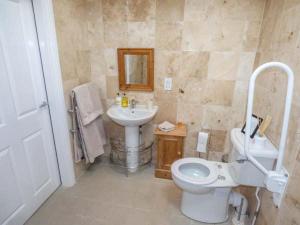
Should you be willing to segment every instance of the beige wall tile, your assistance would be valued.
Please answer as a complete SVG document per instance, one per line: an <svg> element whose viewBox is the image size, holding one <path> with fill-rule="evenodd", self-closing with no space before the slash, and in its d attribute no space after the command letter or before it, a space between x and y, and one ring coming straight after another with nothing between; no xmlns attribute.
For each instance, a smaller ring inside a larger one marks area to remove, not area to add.
<svg viewBox="0 0 300 225"><path fill-rule="evenodd" d="M204 19L208 16L208 14L209 12L210 16L214 16L214 13L212 13L212 9L214 4L214 1L210 0L201 0L203 1L195 0L186 0L184 15L184 20L187 21L200 21Z"/></svg>
<svg viewBox="0 0 300 225"><path fill-rule="evenodd" d="M226 130L204 130L204 132L208 132L209 134L209 141L207 146L207 150L210 152L214 151L215 152L223 152L225 145L226 138L227 132Z"/></svg>
<svg viewBox="0 0 300 225"><path fill-rule="evenodd" d="M221 9L222 14L222 18L239 19L246 20L261 19L263 15L264 9L265 1L257 0L244 0L242 1L216 1L218 5Z"/></svg>
<svg viewBox="0 0 300 225"><path fill-rule="evenodd" d="M157 22L156 25L156 41L155 39L156 48L164 50L179 50L181 49L182 31L182 25L184 25L180 22Z"/></svg>
<svg viewBox="0 0 300 225"><path fill-rule="evenodd" d="M106 77L104 76L95 76L91 78L91 81L97 85L99 87L100 91L101 99L103 99L105 100L101 102L105 105L106 105L107 93L106 84L107 86L106 81Z"/></svg>
<svg viewBox="0 0 300 225"><path fill-rule="evenodd" d="M155 1L151 0L129 0L128 3L128 21L137 22L142 22L152 20L156 19L155 18L155 7L156 9Z"/></svg>
<svg viewBox="0 0 300 225"><path fill-rule="evenodd" d="M183 21L184 9L185 0L156 0L156 19L162 22L168 22Z"/></svg>
<svg viewBox="0 0 300 225"><path fill-rule="evenodd" d="M255 51L257 48L259 41L261 25L261 21L259 20L257 21L247 21L245 25L244 31L243 44L243 50L246 51Z"/></svg>
<svg viewBox="0 0 300 225"><path fill-rule="evenodd" d="M211 44L212 42L211 37L213 32L214 34L217 28L212 25L216 22L215 21L211 19L204 19L206 20L198 21L184 22L183 32L182 43L182 49L188 51L198 50L207 51L211 50Z"/></svg>
<svg viewBox="0 0 300 225"><path fill-rule="evenodd" d="M207 77L209 54L208 52L188 51L184 51L182 54L182 61L180 75L182 77L203 79Z"/></svg>
<svg viewBox="0 0 300 225"><path fill-rule="evenodd" d="M89 48L92 49L102 49L104 46L104 37L103 32L104 34L104 28L102 20L98 20L94 22L87 22L88 36L88 40Z"/></svg>
<svg viewBox="0 0 300 225"><path fill-rule="evenodd" d="M283 12L280 18L279 28L280 32L278 42L278 48L288 50L292 50L296 48L299 36L300 26L299 19L300 21L300 4L298 7L294 7L288 10ZM295 16L290 16L293 15Z"/></svg>
<svg viewBox="0 0 300 225"><path fill-rule="evenodd" d="M176 123L177 119L177 95L175 95L171 92L162 90L156 90L154 94L154 104L157 104L159 108L159 111L157 115L154 120L154 123L158 124L166 120L167 120L172 123Z"/></svg>
<svg viewBox="0 0 300 225"><path fill-rule="evenodd" d="M118 74L117 54L117 49L111 48L107 48L103 50L104 57L106 68L106 75L113 76L117 76Z"/></svg>
<svg viewBox="0 0 300 225"><path fill-rule="evenodd" d="M261 26L260 38L259 45L259 49L262 50L270 50L275 48L276 47L277 49L276 42L278 42L278 41L280 33L279 26L276 25L279 24L280 19L280 15L278 15L278 18L270 19L264 19Z"/></svg>
<svg viewBox="0 0 300 225"><path fill-rule="evenodd" d="M87 24L88 34L88 38L89 48L92 49L94 48L97 49L103 48L104 44L103 35L103 21L102 16L103 18L102 10L102 6L101 1L95 0L90 0L92 1L88 1L84 2L84 8L85 6Z"/></svg>
<svg viewBox="0 0 300 225"><path fill-rule="evenodd" d="M194 78L184 79L183 78L179 84L179 88L184 92L179 94L179 100L186 103L193 104L201 104L203 99L203 95L205 87L205 82L196 78Z"/></svg>
<svg viewBox="0 0 300 225"><path fill-rule="evenodd" d="M247 89L248 91L248 82L236 81L235 84L233 93L232 104L233 107L239 107L242 112L245 112L246 110L247 98L248 94Z"/></svg>
<svg viewBox="0 0 300 225"><path fill-rule="evenodd" d="M105 69L106 67L105 60L103 52L103 50L93 49L90 53L90 57L91 75L92 77L96 77L105 76L107 73Z"/></svg>
<svg viewBox="0 0 300 225"><path fill-rule="evenodd" d="M170 101L161 101L157 100L156 103L156 104L159 108L160 112L158 113L154 119L154 122L158 124L164 122L164 121L168 121L175 124L176 123L177 113L177 105L176 100L175 98L171 98Z"/></svg>
<svg viewBox="0 0 300 225"><path fill-rule="evenodd" d="M233 95L234 91L235 81L231 81L211 80L207 80L204 85L203 91L201 95L201 103L204 104L218 105L231 106L232 104Z"/></svg>
<svg viewBox="0 0 300 225"><path fill-rule="evenodd" d="M122 22L127 20L127 7L126 0L104 0L102 1L103 13L103 20L106 22Z"/></svg>
<svg viewBox="0 0 300 225"><path fill-rule="evenodd" d="M291 8L299 6L300 4L298 0L285 0L284 3L284 10L287 10Z"/></svg>
<svg viewBox="0 0 300 225"><path fill-rule="evenodd" d="M208 153L208 160L214 161L218 161L221 162L222 160L223 153L221 152L212 151Z"/></svg>
<svg viewBox="0 0 300 225"><path fill-rule="evenodd" d="M189 131L188 129L187 136L184 142L184 157L199 157L199 153L196 151L197 143L198 132L196 131Z"/></svg>
<svg viewBox="0 0 300 225"><path fill-rule="evenodd" d="M91 77L91 64L90 55L90 51L77 51L77 62L75 66L76 68L76 72L79 79L80 84L90 81Z"/></svg>
<svg viewBox="0 0 300 225"><path fill-rule="evenodd" d="M116 76L107 76L106 79L107 96L107 98L114 99L116 96L117 92L119 92L119 88L118 77Z"/></svg>
<svg viewBox="0 0 300 225"><path fill-rule="evenodd" d="M153 22L129 22L128 25L128 47L136 48L139 47L139 48L143 47L150 48L154 48L155 46L155 23Z"/></svg>
<svg viewBox="0 0 300 225"><path fill-rule="evenodd" d="M191 131L197 132L195 131L200 131L201 127L201 123L203 115L203 108L202 104L200 104L186 103L185 101L181 101L179 98L178 103L177 121L181 122L186 124L188 128L188 131L193 132Z"/></svg>
<svg viewBox="0 0 300 225"><path fill-rule="evenodd" d="M238 68L237 75L237 80L244 81L248 82L249 81L253 71L254 71L254 64L255 60L256 52L241 52L240 55Z"/></svg>
<svg viewBox="0 0 300 225"><path fill-rule="evenodd" d="M153 100L154 98L154 93L152 92L144 92L130 91L126 91L127 96L130 98L134 98L141 104L148 104L146 103L150 100Z"/></svg>
<svg viewBox="0 0 300 225"><path fill-rule="evenodd" d="M156 50L155 53L155 63L156 61L155 68L155 78L162 77L174 77L179 76L180 69L181 63L181 52L179 51L166 51Z"/></svg>
<svg viewBox="0 0 300 225"><path fill-rule="evenodd" d="M226 106L225 106L208 105L204 107L202 124L202 128L206 129L225 130L230 130L235 127L241 127L244 121L243 117L244 117L238 109L233 108Z"/></svg>
<svg viewBox="0 0 300 225"><path fill-rule="evenodd" d="M240 60L240 56L238 53L234 52L211 52L208 65L208 78L210 79L223 80L235 80L236 78Z"/></svg>
<svg viewBox="0 0 300 225"><path fill-rule="evenodd" d="M128 43L128 24L125 22L105 22L104 25L104 37L105 47L108 48L118 48L127 47Z"/></svg>
<svg viewBox="0 0 300 225"><path fill-rule="evenodd" d="M243 47L243 42L245 30L245 25L246 25L245 21L241 20L231 19L222 19L224 20L217 22L219 23L215 25L217 29L217 30L213 36L212 35L212 40L211 49L213 50L230 51L234 50L237 51L242 49Z"/></svg>

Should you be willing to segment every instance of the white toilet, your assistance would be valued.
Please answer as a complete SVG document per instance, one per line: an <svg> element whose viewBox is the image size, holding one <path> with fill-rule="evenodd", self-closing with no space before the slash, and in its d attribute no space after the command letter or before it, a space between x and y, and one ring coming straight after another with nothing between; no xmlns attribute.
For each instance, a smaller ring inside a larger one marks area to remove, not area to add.
<svg viewBox="0 0 300 225"><path fill-rule="evenodd" d="M244 151L244 135L238 127L231 131L231 139L233 147L229 159L229 163L210 161L198 158L185 158L178 160L172 164L171 170L173 179L176 185L183 190L181 205L181 210L183 214L192 219L207 223L220 223L228 220L228 210L230 204L237 207L243 202L241 210L241 217L244 218L247 208L247 201L245 197L238 193L232 191L232 188L240 185L244 185L260 187L264 187L264 176L261 171L256 168L251 162L247 161ZM253 138L250 148L251 154L266 168L271 170L277 157L278 152L268 139L262 144L256 144Z"/></svg>

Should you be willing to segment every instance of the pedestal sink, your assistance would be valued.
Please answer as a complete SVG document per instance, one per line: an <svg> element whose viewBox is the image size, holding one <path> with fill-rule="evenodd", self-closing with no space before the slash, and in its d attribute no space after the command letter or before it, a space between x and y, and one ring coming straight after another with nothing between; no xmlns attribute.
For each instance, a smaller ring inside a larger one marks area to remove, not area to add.
<svg viewBox="0 0 300 225"><path fill-rule="evenodd" d="M152 120L158 111L158 107L154 106L150 109L143 105L137 105L133 109L129 107L127 109L117 105L113 105L108 109L107 114L114 122L125 127L125 142L127 153L127 157L126 161L127 167L129 172L135 172L138 167L138 152L140 144L139 135L139 126L147 123Z"/></svg>

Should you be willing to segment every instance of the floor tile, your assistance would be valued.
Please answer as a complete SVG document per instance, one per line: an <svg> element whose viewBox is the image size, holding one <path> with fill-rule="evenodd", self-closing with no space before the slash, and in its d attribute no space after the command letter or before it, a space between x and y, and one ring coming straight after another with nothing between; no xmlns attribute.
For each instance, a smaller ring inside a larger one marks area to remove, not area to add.
<svg viewBox="0 0 300 225"><path fill-rule="evenodd" d="M171 180L159 179L154 177L154 167L148 167L134 174L127 176L119 169L106 163L98 163L90 167L85 174L81 176L75 186L70 188L59 188L40 208L27 222L26 225L202 225L202 223L192 220L183 215L180 210L181 191Z"/></svg>

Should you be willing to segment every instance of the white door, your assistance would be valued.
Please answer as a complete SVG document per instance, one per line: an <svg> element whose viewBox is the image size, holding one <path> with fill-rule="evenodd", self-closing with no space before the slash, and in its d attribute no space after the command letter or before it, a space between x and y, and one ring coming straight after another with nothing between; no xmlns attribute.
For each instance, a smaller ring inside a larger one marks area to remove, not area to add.
<svg viewBox="0 0 300 225"><path fill-rule="evenodd" d="M0 0L0 224L23 224L35 211L56 189L60 184L56 155L51 127L51 122L48 108L46 104L47 100L35 25L33 9L31 0Z"/></svg>

